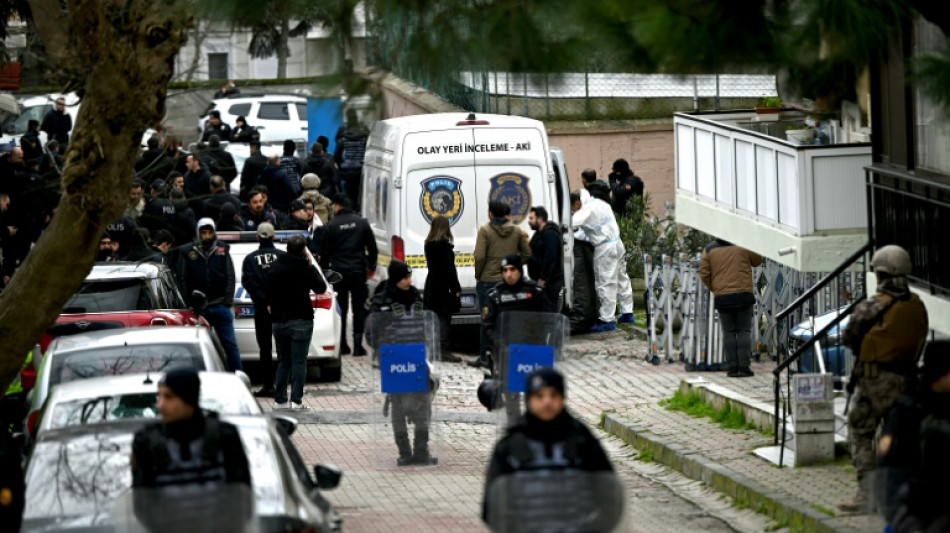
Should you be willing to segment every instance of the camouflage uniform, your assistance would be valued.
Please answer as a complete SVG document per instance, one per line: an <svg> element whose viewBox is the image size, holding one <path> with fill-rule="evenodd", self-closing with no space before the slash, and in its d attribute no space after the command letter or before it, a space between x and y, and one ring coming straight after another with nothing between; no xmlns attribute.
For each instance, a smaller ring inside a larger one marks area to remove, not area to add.
<svg viewBox="0 0 950 533"><path fill-rule="evenodd" d="M878 371L876 376L860 377L848 416L849 443L854 466L859 479L874 469L876 462L876 455L874 447L874 438L879 423L888 412L895 401L905 388L906 378L902 374L886 371Z"/></svg>
<svg viewBox="0 0 950 533"><path fill-rule="evenodd" d="M877 428L900 395L911 385L909 381L915 376L917 358L928 331L927 311L918 296L910 292L904 279L896 280L892 279L880 283L879 292L857 306L844 333L844 340L854 351L858 359L848 387L849 392L855 391L848 417L849 440L852 458L860 486L857 496L852 502L839 505L842 510L855 511L862 509L866 500L866 488L863 483L868 473L873 471L876 464L875 435Z"/></svg>

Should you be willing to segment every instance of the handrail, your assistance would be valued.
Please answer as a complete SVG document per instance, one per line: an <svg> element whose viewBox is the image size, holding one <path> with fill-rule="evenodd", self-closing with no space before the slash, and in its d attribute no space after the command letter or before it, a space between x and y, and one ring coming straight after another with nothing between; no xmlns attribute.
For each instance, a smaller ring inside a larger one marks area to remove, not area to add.
<svg viewBox="0 0 950 533"><path fill-rule="evenodd" d="M793 354L783 361L773 370L774 380L774 397L775 403L773 421L774 444L779 446L779 421L780 417L779 408L780 401L781 373L802 356L808 349L814 349L811 342L801 344ZM866 294L862 293L862 295L840 313L827 325L816 333L813 328L812 342L825 337L830 331L853 312L858 305L866 299ZM783 463L786 435L787 415L781 417L782 428L779 455L779 468ZM823 356L819 351L817 356L820 360Z"/></svg>
<svg viewBox="0 0 950 533"><path fill-rule="evenodd" d="M862 296L856 300L818 332L812 335L812 339L819 339L827 336L828 332L853 312L857 305L866 299L866 295L862 294ZM783 361L772 371L776 378L796 360L801 357L804 352L812 348L811 343L803 343L793 354Z"/></svg>
<svg viewBox="0 0 950 533"><path fill-rule="evenodd" d="M861 257L872 250L874 245L873 241L869 241L850 256L838 266L835 270L828 274L820 280L812 287L776 315L776 320L781 320L803 305L808 300L809 300L822 289L829 284L849 267L853 263Z"/></svg>

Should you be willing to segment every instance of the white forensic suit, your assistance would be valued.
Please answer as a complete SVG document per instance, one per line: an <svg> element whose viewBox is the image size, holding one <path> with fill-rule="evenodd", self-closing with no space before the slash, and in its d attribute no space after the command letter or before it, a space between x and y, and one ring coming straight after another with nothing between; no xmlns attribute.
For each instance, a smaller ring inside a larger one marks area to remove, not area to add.
<svg viewBox="0 0 950 533"><path fill-rule="evenodd" d="M594 247L594 277L599 306L599 320L606 323L614 322L618 296L620 300L622 313L633 313L633 291L626 268L625 248L620 238L619 228L612 209L608 203L591 196L586 190L582 189L580 193L582 205L580 209L572 215L572 225L576 228L575 237L590 242Z"/></svg>

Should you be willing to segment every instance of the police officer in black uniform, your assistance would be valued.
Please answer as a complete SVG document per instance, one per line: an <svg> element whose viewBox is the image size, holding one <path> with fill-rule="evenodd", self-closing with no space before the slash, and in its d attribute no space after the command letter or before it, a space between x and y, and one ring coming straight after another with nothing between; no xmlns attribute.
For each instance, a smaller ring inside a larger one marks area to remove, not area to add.
<svg viewBox="0 0 950 533"><path fill-rule="evenodd" d="M413 464L428 465L437 464L437 458L430 455L428 445L432 395L439 384L429 368L428 377L428 393L404 393L388 395L384 407L384 415L387 408L391 409L391 417L395 442L399 451L397 466L404 466ZM412 285L412 271L408 265L394 259L387 268L388 278L387 283L378 285L370 306L370 313L391 312L397 317L423 312L423 304L422 293ZM414 425L414 442L410 443L408 431L408 422ZM377 341L368 339L373 345Z"/></svg>
<svg viewBox="0 0 950 533"><path fill-rule="evenodd" d="M229 252L229 244L216 240L214 220L207 218L203 218L197 222L197 241L183 248L178 267L178 278L183 287L186 297L193 297L195 291L200 291L206 298L205 305L198 311L214 329L226 352L228 366L231 371L242 370L241 360L234 329L234 317L232 307L235 290L235 278L234 267Z"/></svg>
<svg viewBox="0 0 950 533"><path fill-rule="evenodd" d="M950 513L946 505L944 493L950 474L950 409L950 341L934 341L925 346L917 391L899 396L888 416L877 445L879 461L874 473L876 493L882 497L884 515L892 525L892 531L950 531Z"/></svg>
<svg viewBox="0 0 950 533"><path fill-rule="evenodd" d="M503 280L490 289L487 296L487 312L482 324L485 329L491 353L495 360L494 366L498 365L497 327L500 314L507 311L518 311L541 312L544 300L541 288L533 281L524 279L522 259L519 254L509 254L501 260Z"/></svg>
<svg viewBox="0 0 950 533"><path fill-rule="evenodd" d="M341 275L343 279L333 286L337 290L342 320L340 347L341 355L350 353L350 348L346 341L346 320L352 296L354 356L366 356L366 351L362 344L362 339L367 309L365 305L368 298L367 279L375 274L378 251L373 233L367 220L352 211L349 196L339 192L333 199L334 216L325 228L321 258L322 266L328 266Z"/></svg>
<svg viewBox="0 0 950 533"><path fill-rule="evenodd" d="M274 246L275 229L272 224L265 222L258 225L257 234L259 248L246 256L242 264L242 284L254 304L254 321L256 340L259 347L261 368L262 388L253 394L257 397L274 397L273 354L273 327L272 318L267 304L268 300L266 289L267 272L279 256L286 253Z"/></svg>
<svg viewBox="0 0 950 533"><path fill-rule="evenodd" d="M155 487L196 483L237 483L251 486L248 461L236 427L219 419L215 412L203 413L199 406L200 380L197 370L192 367L177 367L168 371L159 383L157 406L163 421L150 424L136 432L133 440L132 457L133 487Z"/></svg>
<svg viewBox="0 0 950 533"><path fill-rule="evenodd" d="M495 446L488 469L483 504L483 520L487 521L489 493L495 480L500 477L528 471L556 471L572 469L589 472L612 472L613 468L606 454L598 441L587 427L567 412L564 406L565 396L565 384L563 376L554 368L541 368L528 375L526 386L527 411L518 423L508 428L506 435Z"/></svg>

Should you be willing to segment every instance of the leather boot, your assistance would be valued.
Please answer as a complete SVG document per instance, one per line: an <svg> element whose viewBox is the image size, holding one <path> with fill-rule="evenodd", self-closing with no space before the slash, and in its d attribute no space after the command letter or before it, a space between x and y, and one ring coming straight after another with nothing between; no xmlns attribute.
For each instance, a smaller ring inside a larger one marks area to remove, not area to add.
<svg viewBox="0 0 950 533"><path fill-rule="evenodd" d="M350 346L347 343L346 336L345 332L341 332L340 341L339 340L340 350L340 355L349 355L351 352Z"/></svg>
<svg viewBox="0 0 950 533"><path fill-rule="evenodd" d="M353 356L366 356L367 353L363 345L362 339L363 335L362 333L354 333L354 347Z"/></svg>

